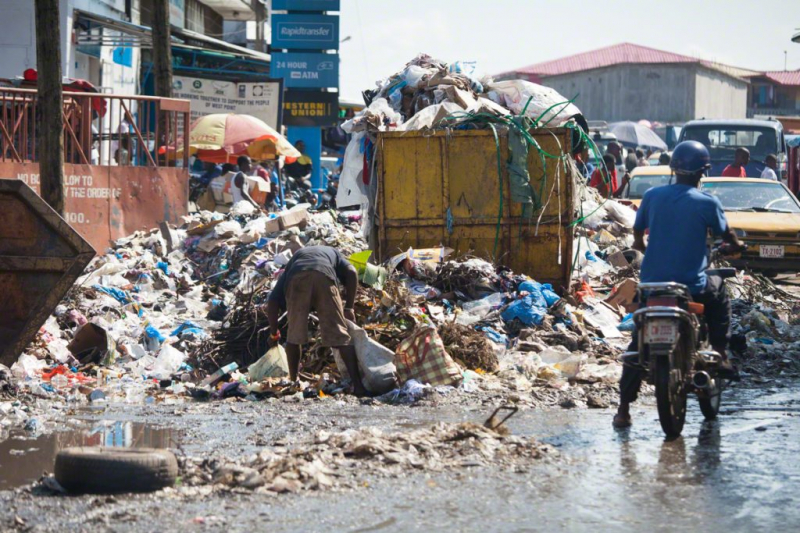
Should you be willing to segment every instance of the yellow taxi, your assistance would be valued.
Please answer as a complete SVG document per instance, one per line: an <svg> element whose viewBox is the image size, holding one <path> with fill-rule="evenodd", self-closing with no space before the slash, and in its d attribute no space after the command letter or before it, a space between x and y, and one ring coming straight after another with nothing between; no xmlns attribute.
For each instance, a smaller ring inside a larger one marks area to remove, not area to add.
<svg viewBox="0 0 800 533"><path fill-rule="evenodd" d="M735 232L749 247L740 260L730 261L735 266L740 267L744 266L771 274L789 271L796 272L800 271L800 203L787 187L777 181L752 178L732 178L712 177L702 179L701 189L719 199L725 211L729 225Z"/></svg>
<svg viewBox="0 0 800 533"><path fill-rule="evenodd" d="M644 166L635 168L631 173L631 178L625 189L620 196L620 202L638 209L645 192L651 188L670 184L671 170L669 166L663 165L657 165L655 166Z"/></svg>

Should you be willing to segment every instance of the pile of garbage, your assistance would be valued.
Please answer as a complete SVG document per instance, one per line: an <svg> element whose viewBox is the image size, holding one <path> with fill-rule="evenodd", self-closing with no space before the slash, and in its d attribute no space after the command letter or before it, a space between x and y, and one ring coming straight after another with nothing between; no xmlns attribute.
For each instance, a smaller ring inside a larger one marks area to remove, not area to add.
<svg viewBox="0 0 800 533"><path fill-rule="evenodd" d="M524 80L495 81L489 76L480 76L475 62L457 61L449 64L425 54L420 54L391 76L376 82L376 88L363 92L367 106L365 110L343 124L342 128L351 138L345 152L336 201L338 208L359 206L365 214L374 200L370 190L375 162L374 155L378 132L393 131L415 131L445 129L473 129L518 130L521 137L533 127L576 125L588 132L588 125L580 111L573 103L553 89ZM527 150L520 150L520 155L527 155ZM367 235L370 230L368 223L365 228Z"/></svg>
<svg viewBox="0 0 800 533"><path fill-rule="evenodd" d="M736 299L732 301L733 318L731 348L737 358L741 371L746 375L753 376L756 383L761 378L800 377L800 321L797 316L800 309L800 299L790 295L779 304L774 306L764 303L750 300ZM759 281L748 285L761 284Z"/></svg>
<svg viewBox="0 0 800 533"><path fill-rule="evenodd" d="M278 397L317 398L347 392L349 379L336 353L319 345L315 318L309 322L314 341L305 352L299 383L288 382L285 355L280 347L269 350L265 305L269 292L293 253L305 246L325 244L340 250L358 268L362 282L356 303L357 324L350 327L367 386L380 402L407 403L462 391L458 397L504 397L512 390L525 403L525 393L540 386L562 393L541 398L558 405L566 396L586 400L582 387L601 386L609 399L621 368L614 358L616 340L602 338L610 309L588 296L582 303L556 294L552 287L474 257L453 258L449 249L409 250L382 265L372 264L358 225L331 212L309 212L306 205L280 214L264 214L241 202L227 214L203 212L186 217L181 227L165 226L123 238L90 265L9 372L23 396L71 402L146 402L237 397L255 400ZM420 353L424 345L426 364L421 364Z"/></svg>
<svg viewBox="0 0 800 533"><path fill-rule="evenodd" d="M525 472L531 461L556 455L553 449L530 438L510 436L501 431L470 423L452 424L441 423L429 428L400 433L388 433L376 428L369 428L333 433L321 431L314 436L313 442L294 446L273 446L240 461L218 458L183 458L182 471L183 488L169 490L192 492L194 487L212 485L219 490L247 489L260 493L288 493L339 488L355 488L364 484L366 476L397 477L408 475L409 469L440 472L452 468L490 466Z"/></svg>

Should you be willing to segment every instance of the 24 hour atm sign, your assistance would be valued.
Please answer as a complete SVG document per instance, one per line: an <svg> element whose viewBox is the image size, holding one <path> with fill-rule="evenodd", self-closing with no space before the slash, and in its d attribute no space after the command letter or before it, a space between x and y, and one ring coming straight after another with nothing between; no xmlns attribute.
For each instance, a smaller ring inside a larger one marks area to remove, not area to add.
<svg viewBox="0 0 800 533"><path fill-rule="evenodd" d="M284 79L284 86L290 88L337 88L339 79L339 55L317 53L272 53L271 76Z"/></svg>

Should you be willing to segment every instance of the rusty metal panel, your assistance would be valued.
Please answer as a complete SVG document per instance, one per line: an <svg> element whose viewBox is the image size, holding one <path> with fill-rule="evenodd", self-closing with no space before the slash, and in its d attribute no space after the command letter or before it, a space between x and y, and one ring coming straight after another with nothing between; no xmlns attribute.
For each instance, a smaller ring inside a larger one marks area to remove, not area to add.
<svg viewBox="0 0 800 533"><path fill-rule="evenodd" d="M171 167L110 167L110 188L120 191L119 196L111 200L111 210L109 224L109 235L111 240L126 236L136 231L154 229L162 220L180 225L180 218L188 214L188 173L186 169Z"/></svg>
<svg viewBox="0 0 800 533"><path fill-rule="evenodd" d="M163 221L179 223L180 218L188 213L188 171L182 168L170 167L123 167L64 164L66 193L64 219L98 251L104 251L112 241L142 229L152 229ZM40 187L38 163L22 163L0 162L0 178L16 178L26 183L38 193Z"/></svg>
<svg viewBox="0 0 800 533"><path fill-rule="evenodd" d="M19 179L0 179L0 291L3 295L3 304L0 308L0 363L10 365L30 342L52 311L95 255L91 246L36 194L33 190Z"/></svg>
<svg viewBox="0 0 800 533"><path fill-rule="evenodd" d="M499 176L497 165L497 145L492 131L451 131L447 132L387 132L379 134L378 147L378 253L380 259L385 259L410 247L423 248L442 244L454 248L458 254L470 253L509 266L542 282L548 282L559 288L568 286L571 272L573 232L570 226L574 216L574 200L572 179L562 161L550 158L543 160L535 149L529 151L528 165L532 186L542 205L533 218L523 218L521 206L511 201L506 163L509 155L506 132L498 130L501 166ZM535 130L531 133L544 151L555 155L569 153L571 138L566 129ZM502 208L500 213L502 185Z"/></svg>

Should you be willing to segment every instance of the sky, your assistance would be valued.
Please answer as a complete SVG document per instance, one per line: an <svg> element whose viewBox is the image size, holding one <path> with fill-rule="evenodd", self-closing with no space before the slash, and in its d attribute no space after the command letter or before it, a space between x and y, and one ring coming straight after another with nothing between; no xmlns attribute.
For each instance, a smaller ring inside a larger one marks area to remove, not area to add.
<svg viewBox="0 0 800 533"><path fill-rule="evenodd" d="M600 1L570 0L341 0L340 38L351 37L341 44L340 90L342 98L361 102L361 90L374 88L376 80L391 76L422 51L445 62L477 61L479 73L495 74L524 66L612 45L627 42L755 70L783 70L786 50L789 70L800 69L800 44L791 41L791 37L800 31L800 0L694 0L646 1L610 0Z"/></svg>

